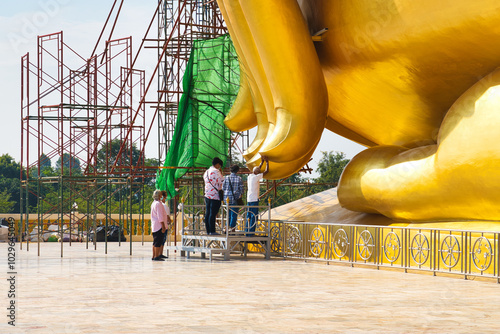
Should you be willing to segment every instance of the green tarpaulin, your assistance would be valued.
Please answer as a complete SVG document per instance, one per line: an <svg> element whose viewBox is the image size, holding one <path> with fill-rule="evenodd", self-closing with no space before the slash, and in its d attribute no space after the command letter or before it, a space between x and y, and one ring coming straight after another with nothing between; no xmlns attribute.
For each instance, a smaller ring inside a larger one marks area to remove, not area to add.
<svg viewBox="0 0 500 334"><path fill-rule="evenodd" d="M239 89L239 64L229 35L224 35L215 39L194 41L190 57L183 79L183 93L179 106L173 138L168 149L164 165L166 167L210 167L213 157L220 157L225 163L228 154L230 135L230 131L225 126L223 121L233 102ZM175 181L184 175L188 171L185 169L162 169L157 174L156 185L157 189L167 190L170 198L176 196Z"/></svg>

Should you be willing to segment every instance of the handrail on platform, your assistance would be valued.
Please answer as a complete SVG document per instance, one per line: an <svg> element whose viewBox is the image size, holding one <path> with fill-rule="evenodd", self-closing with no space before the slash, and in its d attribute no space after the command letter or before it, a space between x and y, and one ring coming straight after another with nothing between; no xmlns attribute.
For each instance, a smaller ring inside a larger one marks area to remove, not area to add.
<svg viewBox="0 0 500 334"><path fill-rule="evenodd" d="M211 258L212 253L216 251L223 254L227 261L230 253L240 253L246 256L251 251L264 252L266 258L270 257L270 234L271 214L270 205L253 207L263 211L256 215L252 226L250 226L248 217L253 214L246 205L232 205L225 203L222 207L219 218L216 221L216 229L217 235L208 235L205 226L204 219L206 206L202 205L181 205L182 228L181 232L182 244L179 250L189 252L196 250L203 253L208 253ZM229 210L238 210L237 224L234 228L230 228L229 223Z"/></svg>

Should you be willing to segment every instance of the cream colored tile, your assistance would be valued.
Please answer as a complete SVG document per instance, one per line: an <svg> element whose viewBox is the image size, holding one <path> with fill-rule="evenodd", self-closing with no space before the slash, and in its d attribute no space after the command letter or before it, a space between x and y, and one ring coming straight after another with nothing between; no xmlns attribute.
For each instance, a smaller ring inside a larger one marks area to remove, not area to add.
<svg viewBox="0 0 500 334"><path fill-rule="evenodd" d="M64 245L64 258L60 257L60 244L42 243L41 256L37 256L36 245L31 245L30 251L18 250L16 262L17 271L16 328L8 327L6 318L7 282L3 278L0 289L4 319L0 325L0 333L344 333L498 333L500 326L500 284L418 274L408 274L398 271L378 270L340 265L276 259L265 261L262 255L246 259L234 255L230 261L201 259L197 253L189 260L171 252L169 259L164 262L151 262L151 244L133 244L133 255L129 256L130 244L109 244L107 256L101 243L97 249L86 249L84 244ZM0 244L0 264L5 276L7 272L7 244Z"/></svg>

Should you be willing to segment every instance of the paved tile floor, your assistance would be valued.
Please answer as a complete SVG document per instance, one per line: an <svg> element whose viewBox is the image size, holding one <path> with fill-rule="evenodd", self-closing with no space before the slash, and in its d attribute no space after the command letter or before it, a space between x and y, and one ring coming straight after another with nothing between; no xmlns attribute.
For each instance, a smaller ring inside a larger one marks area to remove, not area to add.
<svg viewBox="0 0 500 334"><path fill-rule="evenodd" d="M30 251L18 250L15 262L16 278L16 327L9 326L7 316L9 303L8 290L7 243L0 244L2 276L0 287L2 317L0 333L496 333L500 332L500 285L496 283L391 271L277 259L267 261L261 256L245 259L234 255L230 261L215 260L211 262L196 255L188 259L172 253L166 262L151 262L151 244L134 243L133 256L129 256L129 244L109 244L107 256L101 243L97 250L85 248L85 244L64 245L64 258L60 257L60 244L47 243L42 245L41 256L37 256L36 245L31 245Z"/></svg>

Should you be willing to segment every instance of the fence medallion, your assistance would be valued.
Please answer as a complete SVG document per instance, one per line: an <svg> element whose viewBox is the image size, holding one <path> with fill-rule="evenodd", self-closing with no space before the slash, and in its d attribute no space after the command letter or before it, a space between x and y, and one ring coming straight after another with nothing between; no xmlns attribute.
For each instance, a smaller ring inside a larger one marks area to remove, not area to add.
<svg viewBox="0 0 500 334"><path fill-rule="evenodd" d="M373 237L370 231L366 230L363 230L360 234L359 238L358 239L358 244L357 244L359 256L364 260L366 260L370 259L373 253L374 245L375 247Z"/></svg>
<svg viewBox="0 0 500 334"><path fill-rule="evenodd" d="M344 257L347 253L349 246L348 238L347 234L344 229L340 228L342 229L337 230L334 235L334 245L333 250L335 255L339 258L340 258Z"/></svg>
<svg viewBox="0 0 500 334"><path fill-rule="evenodd" d="M384 240L384 243L383 250L385 258L391 263L395 262L399 257L400 253L401 246L399 237L393 232L391 230L386 236Z"/></svg>
<svg viewBox="0 0 500 334"><path fill-rule="evenodd" d="M490 267L492 259L492 249L490 241L486 238L482 236L475 241L471 252L474 265L478 270L483 271L487 270Z"/></svg>
<svg viewBox="0 0 500 334"><path fill-rule="evenodd" d="M272 226L270 231L271 237L271 243L270 247L272 252L276 253L280 253L282 249L281 246L281 234L279 226L275 225L273 226Z"/></svg>
<svg viewBox="0 0 500 334"><path fill-rule="evenodd" d="M296 254L294 253L299 253L301 249L302 240L302 236L300 230L295 226L289 226L287 232L287 239L288 251L291 253Z"/></svg>
<svg viewBox="0 0 500 334"><path fill-rule="evenodd" d="M418 233L412 238L410 250L411 256L415 263L419 265L423 265L428 260L430 251L429 242L426 236L422 233Z"/></svg>
<svg viewBox="0 0 500 334"><path fill-rule="evenodd" d="M447 268L453 268L457 264L460 257L461 251L460 245L457 238L451 235L449 235L441 242L440 256L443 263Z"/></svg>
<svg viewBox="0 0 500 334"><path fill-rule="evenodd" d="M322 230L318 227L317 227L313 229L311 233L309 243L310 241L310 249L311 253L315 256L319 256L323 251L325 243L324 239L324 234Z"/></svg>

